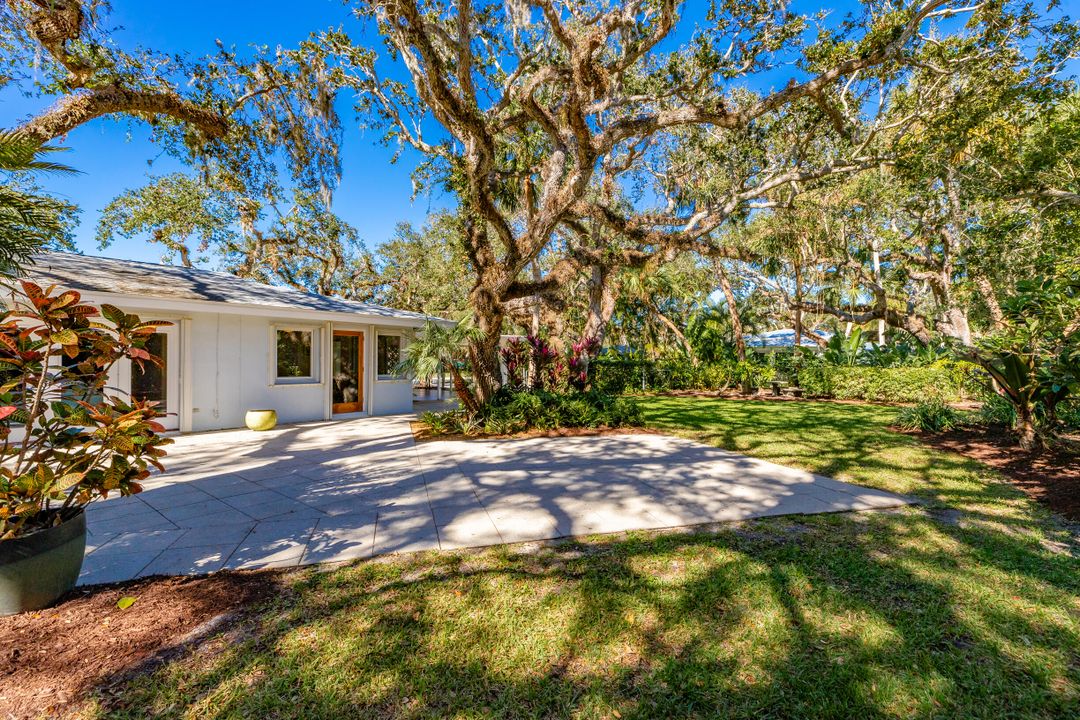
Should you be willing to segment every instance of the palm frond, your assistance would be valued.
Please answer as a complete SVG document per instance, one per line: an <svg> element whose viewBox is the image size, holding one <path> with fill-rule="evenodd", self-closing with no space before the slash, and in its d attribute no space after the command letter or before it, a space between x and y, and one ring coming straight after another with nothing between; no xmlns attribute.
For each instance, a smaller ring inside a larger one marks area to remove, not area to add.
<svg viewBox="0 0 1080 720"><path fill-rule="evenodd" d="M34 253L51 242L62 240L65 234L64 215L70 208L66 203L22 189L17 181L0 182L0 274L15 275ZM10 173L73 173L78 172L67 166L42 159L43 154L63 150L56 147L43 145L14 131L0 129L0 170Z"/></svg>
<svg viewBox="0 0 1080 720"><path fill-rule="evenodd" d="M11 172L25 172L75 174L79 171L69 166L41 159L42 154L66 151L68 149L49 145L44 145L13 130L0 130L0 170L5 170Z"/></svg>

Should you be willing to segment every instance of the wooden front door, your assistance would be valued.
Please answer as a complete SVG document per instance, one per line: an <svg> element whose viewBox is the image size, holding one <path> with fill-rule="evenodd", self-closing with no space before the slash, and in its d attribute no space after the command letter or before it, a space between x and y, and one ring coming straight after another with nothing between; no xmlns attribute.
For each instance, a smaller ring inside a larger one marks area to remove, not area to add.
<svg viewBox="0 0 1080 720"><path fill-rule="evenodd" d="M332 412L336 414L359 412L363 410L364 342L363 333L351 331L333 331L332 364Z"/></svg>

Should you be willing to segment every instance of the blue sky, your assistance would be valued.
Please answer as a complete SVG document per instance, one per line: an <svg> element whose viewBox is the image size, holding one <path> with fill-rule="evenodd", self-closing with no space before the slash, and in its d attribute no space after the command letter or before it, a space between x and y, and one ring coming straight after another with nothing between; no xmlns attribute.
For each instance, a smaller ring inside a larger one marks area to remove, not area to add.
<svg viewBox="0 0 1080 720"><path fill-rule="evenodd" d="M338 0L304 0L300 2L253 2L237 0L187 0L181 3L115 0L112 24L124 27L116 36L123 48L135 42L154 49L173 52L185 51L195 56L214 53L217 38L229 45L245 46L252 43L293 46L314 30L345 24L354 31L359 24L349 21L349 9ZM149 172L158 175L183 168L149 142L149 132L139 125L102 119L86 124L70 133L62 144L70 149L57 159L82 171L75 177L52 177L43 182L47 190L75 202L83 211L76 238L79 249L88 253L151 261L160 260L161 248L139 239L119 239L104 252L99 251L94 237L99 211L124 189L143 185ZM449 203L447 197L421 197L411 203L410 163L404 159L396 165L389 164L393 152L360 133L348 112L343 114L347 129L343 152L344 177L335 199L335 209L358 229L370 248L388 239L399 221L422 223L429 211ZM0 127L8 127L48 104L45 99L24 99L11 85L0 91Z"/></svg>
<svg viewBox="0 0 1080 720"><path fill-rule="evenodd" d="M120 27L114 38L125 49L137 44L158 50L199 56L214 53L216 40L240 47L252 44L293 46L316 30L343 24L357 42L378 43L378 37L364 37L360 24L350 18L349 8L340 0L264 1L244 0L187 0L183 2L147 2L143 0L114 0L110 25ZM118 240L104 252L98 250L94 236L100 210L121 191L144 184L149 174L160 175L183 167L150 142L147 130L138 124L100 119L77 128L61 144L71 149L58 159L82 171L74 177L51 177L44 182L46 189L77 204L82 210L81 222L76 232L76 243L83 252L150 261L160 260L161 249L139 238ZM346 130L342 156L344 173L335 201L335 211L355 226L370 249L389 239L397 223L406 220L420 225L429 212L451 204L452 198L439 194L412 199L410 175L414 159L407 155L396 165L391 165L392 150L376 143L372 134L364 135L352 120L350 102L343 97L341 107ZM0 127L9 127L47 105L47 99L26 99L11 85L0 91ZM704 0L689 0L676 41L689 34L704 9ZM850 0L840 0L831 4L837 15L858 4ZM817 4L797 2L798 9L813 11ZM783 85L788 77L768 77L766 82Z"/></svg>

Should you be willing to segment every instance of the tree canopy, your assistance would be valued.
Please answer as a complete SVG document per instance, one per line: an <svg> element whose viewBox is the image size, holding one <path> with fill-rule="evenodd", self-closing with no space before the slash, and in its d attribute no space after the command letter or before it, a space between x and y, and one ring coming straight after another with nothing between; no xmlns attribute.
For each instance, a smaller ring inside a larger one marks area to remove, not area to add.
<svg viewBox="0 0 1080 720"><path fill-rule="evenodd" d="M595 348L612 344L713 355L722 336L742 356L745 330L789 323L800 336L824 341L818 330L868 325L878 340L898 336L927 346L944 339L969 349L1010 325L1011 290L1027 277L1054 277L1080 254L1076 230L1080 201L1080 96L1065 67L1080 55L1080 31L1055 2L865 1L851 13L800 13L780 0L713 0L693 27L685 4L672 0L384 0L351 4L354 20L289 48L223 47L205 58L116 48L106 24L107 3L72 0L10 0L5 7L3 75L55 102L11 131L38 144L87 121L118 115L149 123L157 140L188 168L120 192L100 218L99 241L145 236L177 263L212 263L246 277L454 317L466 311L475 323L469 356L481 403L500 386L498 346L502 333L546 327L553 342ZM334 207L348 122L341 112L351 102L361 125L412 165L416 192L445 192L453 207L371 249Z"/></svg>

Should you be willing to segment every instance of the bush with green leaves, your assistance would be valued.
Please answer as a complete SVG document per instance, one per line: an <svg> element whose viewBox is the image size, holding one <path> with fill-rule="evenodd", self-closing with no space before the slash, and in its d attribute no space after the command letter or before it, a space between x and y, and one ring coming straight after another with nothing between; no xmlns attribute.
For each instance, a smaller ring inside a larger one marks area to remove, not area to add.
<svg viewBox="0 0 1080 720"><path fill-rule="evenodd" d="M153 469L162 470L160 459L166 455L164 446L172 442L156 419L161 414L153 402L136 402L111 394L107 385L110 370L123 359L138 365L161 362L144 348L158 327L171 324L163 321L147 322L107 304L100 308L106 322L98 321L99 309L81 302L79 292L44 289L31 282L21 283L25 300L16 297L11 310L0 313L0 541L14 538L73 519L87 503L113 494L136 494Z"/></svg>
<svg viewBox="0 0 1080 720"><path fill-rule="evenodd" d="M425 413L420 419L433 434L492 435L508 435L532 430L547 431L563 428L610 428L639 426L643 424L643 418L636 404L625 398L616 397L594 390L582 392L556 392L544 390L513 390L503 389L475 415L463 410Z"/></svg>
<svg viewBox="0 0 1080 720"><path fill-rule="evenodd" d="M799 374L800 383L808 395L846 400L861 400L874 402L913 403L929 400L956 402L968 396L972 382L969 378L978 370L973 364L951 361L942 361L929 366L899 367L838 366L819 364L804 368Z"/></svg>
<svg viewBox="0 0 1080 720"><path fill-rule="evenodd" d="M1014 428L1024 449L1056 444L1064 441L1061 432L1063 425L1057 410L1072 397L1080 396L1080 267L1061 268L1056 275L1018 281L1012 294L1001 303L1003 323L1000 329L980 341L973 356L993 379L1004 397L1012 404L1015 412Z"/></svg>
<svg viewBox="0 0 1080 720"><path fill-rule="evenodd" d="M761 361L746 361L724 360L708 363L695 364L683 357L662 359L657 361L617 357L613 358L602 356L591 363L592 387L609 394L623 394L631 392L708 391L719 391L747 384L751 387L763 387L776 376L777 370Z"/></svg>
<svg viewBox="0 0 1080 720"><path fill-rule="evenodd" d="M822 359L828 364L840 366L855 366L861 362L866 342L862 328L856 327L848 334L835 333L828 340L822 354Z"/></svg>
<svg viewBox="0 0 1080 720"><path fill-rule="evenodd" d="M913 406L904 408L897 414L896 425L905 430L937 433L946 432L960 426L961 422L961 415L956 410L946 403L939 400L932 400L919 403Z"/></svg>
<svg viewBox="0 0 1080 720"><path fill-rule="evenodd" d="M900 341L881 344L873 343L864 348L860 358L860 364L882 367L921 366L929 365L953 357L954 353L953 345L945 341L934 344L923 345Z"/></svg>
<svg viewBox="0 0 1080 720"><path fill-rule="evenodd" d="M453 427L453 413L449 412L427 411L421 414L419 418L420 422L426 426L433 434L446 434L451 432Z"/></svg>
<svg viewBox="0 0 1080 720"><path fill-rule="evenodd" d="M1002 427L1009 428L1013 427L1016 421L1016 413L1014 405L1006 398L996 393L990 392L984 392L979 409L973 414L972 419L976 424L994 427Z"/></svg>
<svg viewBox="0 0 1080 720"><path fill-rule="evenodd" d="M1073 400L1064 402L1059 405L1057 411L1057 418L1064 429L1073 432L1080 431L1080 400L1074 399Z"/></svg>

